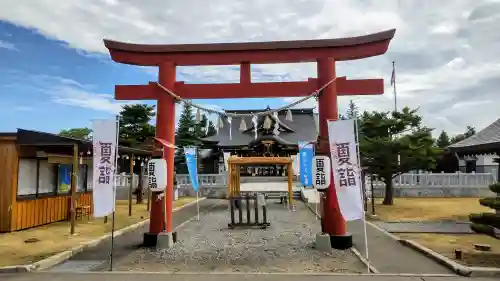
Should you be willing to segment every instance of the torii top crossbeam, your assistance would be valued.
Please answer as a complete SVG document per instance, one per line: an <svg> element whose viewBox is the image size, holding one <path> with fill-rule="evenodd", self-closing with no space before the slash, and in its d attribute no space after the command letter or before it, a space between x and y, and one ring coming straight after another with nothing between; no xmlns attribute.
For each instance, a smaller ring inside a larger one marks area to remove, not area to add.
<svg viewBox="0 0 500 281"><path fill-rule="evenodd" d="M310 78L306 81L251 83L251 74L250 63L283 63L314 62L324 59L333 59L337 61L360 59L384 54L387 50L390 42L395 33L394 29L368 35L349 38L291 41L240 43L164 45L155 45L133 44L108 40L104 40L105 45L109 50L113 60L120 63L144 66L159 66L168 61L176 66L199 65L240 65L240 83L212 84L186 84L181 81L175 81L175 92L184 99L237 98L257 98L298 97L307 95L318 89L318 79ZM349 80L340 77L336 83L336 91L338 96L351 95L365 95L382 94L384 90L383 79L371 79ZM156 100L160 94L165 94L153 82L148 85L116 85L115 96L117 100Z"/></svg>
<svg viewBox="0 0 500 281"><path fill-rule="evenodd" d="M395 29L363 36L333 39L263 42L239 43L199 44L155 45L133 44L108 40L104 40L104 44L109 50L113 60L120 63L143 66L157 66L168 60L179 66L208 65L227 65L240 64L243 57L245 62L261 64L268 63L287 63L312 62L322 58L333 58L337 61L360 59L384 54L387 50L390 42L395 33Z"/></svg>

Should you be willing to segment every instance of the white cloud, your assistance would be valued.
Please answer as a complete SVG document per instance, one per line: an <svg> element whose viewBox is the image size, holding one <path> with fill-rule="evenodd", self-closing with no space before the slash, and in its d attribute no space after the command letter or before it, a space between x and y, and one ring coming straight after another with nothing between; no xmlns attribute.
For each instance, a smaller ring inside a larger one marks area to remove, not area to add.
<svg viewBox="0 0 500 281"><path fill-rule="evenodd" d="M495 31L500 24L500 3L491 1L449 0L445 1L391 0L370 1L362 0L345 1L341 0L223 0L203 1L195 0L173 1L94 1L90 3L78 1L62 1L55 10L52 0L27 1L6 0L0 12L0 18L26 27L34 28L46 36L66 42L69 47L80 49L84 55L107 54L102 42L102 38L141 43L201 43L331 38L366 34L391 28L397 28L396 35L386 55L364 60L337 63L337 74L352 78L385 78L387 84L391 72L392 60L396 61L399 106L420 107L426 124L439 130L445 129L452 133L461 133L468 124L481 128L498 118L498 104L485 102L499 99L497 90L500 86L500 58L497 53L500 48L500 33ZM261 65L253 66L254 81L280 81L301 80L316 76L315 63L305 64ZM238 70L234 67L183 67L178 76L186 81L219 82L238 81ZM339 103L341 113L350 99L354 99L363 110L389 110L393 108L392 89L387 86L385 95L364 97L341 97ZM87 97L78 86L74 85L65 93L88 101L76 100L67 96L59 97L59 101L81 106L99 104L105 110L117 110L110 97L93 94ZM311 101L306 106L316 105Z"/></svg>
<svg viewBox="0 0 500 281"><path fill-rule="evenodd" d="M0 49L5 49L13 51L19 51L13 43L12 45L12 43L0 40Z"/></svg>

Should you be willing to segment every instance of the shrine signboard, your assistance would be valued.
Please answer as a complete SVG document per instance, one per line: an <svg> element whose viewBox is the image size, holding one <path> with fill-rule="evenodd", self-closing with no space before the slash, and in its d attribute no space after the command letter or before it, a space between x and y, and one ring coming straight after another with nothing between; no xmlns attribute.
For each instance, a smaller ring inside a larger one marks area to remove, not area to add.
<svg viewBox="0 0 500 281"><path fill-rule="evenodd" d="M148 165L148 188L153 192L161 192L165 190L167 183L167 168L166 159L153 159L149 160Z"/></svg>
<svg viewBox="0 0 500 281"><path fill-rule="evenodd" d="M313 185L317 190L322 191L326 190L330 186L331 180L331 164L329 156L315 156L312 162L313 180Z"/></svg>

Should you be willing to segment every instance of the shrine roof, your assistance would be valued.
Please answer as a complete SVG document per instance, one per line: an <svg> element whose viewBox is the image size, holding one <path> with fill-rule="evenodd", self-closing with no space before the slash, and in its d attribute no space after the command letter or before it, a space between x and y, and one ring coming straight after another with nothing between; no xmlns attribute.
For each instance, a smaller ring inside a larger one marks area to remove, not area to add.
<svg viewBox="0 0 500 281"><path fill-rule="evenodd" d="M500 155L500 118L482 130L466 139L454 144L450 145L449 148L453 151L458 153L473 154L480 154L484 153L495 152Z"/></svg>
<svg viewBox="0 0 500 281"><path fill-rule="evenodd" d="M361 36L330 39L320 39L306 40L284 41L256 42L228 43L190 44L138 44L122 42L112 40L104 39L105 46L109 49L134 52L149 53L174 53L181 52L185 53L194 52L217 52L240 51L256 51L269 50L292 49L317 48L346 47L373 43L392 39L395 33L395 29L375 33Z"/></svg>
<svg viewBox="0 0 500 281"><path fill-rule="evenodd" d="M282 132L277 136L281 144L296 144L300 141L306 141L315 140L317 136L316 114L313 112L313 108L305 108L303 109L291 109L292 113L293 121L286 120L286 112L279 112L278 118L284 127L288 127L293 131L289 132ZM233 117L231 124L231 134L232 138L228 137L230 133L228 120L224 120L224 127L220 129L217 135L204 139L204 141L215 143L220 147L236 147L247 146L255 140L255 135L253 131L249 131L241 132L239 129L241 121L241 117ZM258 110L225 110L226 112L237 113L252 113L265 111L268 109L260 109ZM243 117L248 128L252 127L251 117ZM264 136L259 131L258 138L262 138Z"/></svg>

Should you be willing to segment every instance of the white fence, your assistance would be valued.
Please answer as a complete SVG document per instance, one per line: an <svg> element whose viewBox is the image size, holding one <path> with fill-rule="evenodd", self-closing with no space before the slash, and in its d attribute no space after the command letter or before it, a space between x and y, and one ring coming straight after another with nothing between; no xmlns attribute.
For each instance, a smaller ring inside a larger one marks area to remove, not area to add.
<svg viewBox="0 0 500 281"><path fill-rule="evenodd" d="M424 173L420 174L403 174L393 179L394 197L481 197L495 195L487 188L497 180L493 174L485 173ZM374 180L373 189L375 197L381 197L385 195L385 183L379 180ZM366 185L367 196L371 198L371 192L369 178L367 178Z"/></svg>
<svg viewBox="0 0 500 281"><path fill-rule="evenodd" d="M200 187L223 187L227 186L227 175L225 174L200 174L198 176ZM177 183L180 188L191 186L191 181L188 174L181 174L176 176Z"/></svg>
<svg viewBox="0 0 500 281"><path fill-rule="evenodd" d="M496 181L495 176L491 173L422 173L420 174L401 174L393 179L393 186L396 187L487 187ZM385 183L378 179L374 179L374 187L385 186ZM369 177L366 177L366 183L369 183Z"/></svg>
<svg viewBox="0 0 500 281"><path fill-rule="evenodd" d="M393 179L393 185L395 188L402 187L458 187L487 187L496 181L495 176L491 173L422 173L420 174L409 173L399 175ZM227 186L227 174L202 174L198 175L201 187L218 187ZM115 177L117 187L129 187L130 181L130 175L126 174L120 174ZM186 187L191 185L191 181L188 174L177 174L176 179L179 187ZM374 178L374 187L378 188L386 185L379 179ZM133 181L133 188L137 187L138 183L138 175L134 174ZM143 176L143 186L147 187L147 176ZM370 184L370 178L368 175L365 182L368 187Z"/></svg>

